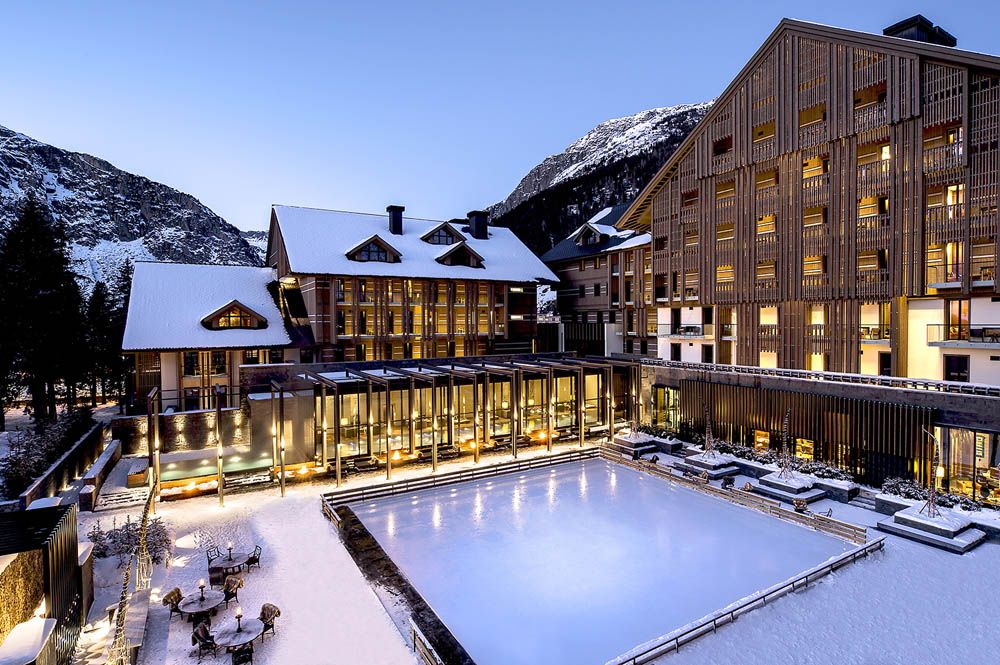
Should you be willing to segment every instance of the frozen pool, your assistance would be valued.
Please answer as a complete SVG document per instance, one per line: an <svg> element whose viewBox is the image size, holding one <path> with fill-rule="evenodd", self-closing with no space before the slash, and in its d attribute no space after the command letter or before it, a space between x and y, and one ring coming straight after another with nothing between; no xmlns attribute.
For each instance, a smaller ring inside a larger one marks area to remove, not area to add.
<svg viewBox="0 0 1000 665"><path fill-rule="evenodd" d="M849 549L846 543L600 459L596 459L430 490L353 506L361 520L479 665L543 663L574 665L604 662L628 650Z"/></svg>

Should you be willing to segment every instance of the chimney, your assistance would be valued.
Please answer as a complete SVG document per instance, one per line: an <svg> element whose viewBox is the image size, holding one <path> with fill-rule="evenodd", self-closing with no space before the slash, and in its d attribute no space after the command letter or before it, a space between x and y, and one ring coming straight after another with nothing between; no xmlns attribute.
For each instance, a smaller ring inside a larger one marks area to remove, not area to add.
<svg viewBox="0 0 1000 665"><path fill-rule="evenodd" d="M390 205L386 207L389 217L389 230L392 235L402 235L403 231L403 217L402 217L405 207L398 205Z"/></svg>
<svg viewBox="0 0 1000 665"><path fill-rule="evenodd" d="M935 26L932 22L920 13L883 29L883 35L950 47L957 46L957 39L939 26Z"/></svg>
<svg viewBox="0 0 1000 665"><path fill-rule="evenodd" d="M484 211L471 211L467 213L470 231L473 238L481 240L487 240L489 236L488 227L488 213Z"/></svg>

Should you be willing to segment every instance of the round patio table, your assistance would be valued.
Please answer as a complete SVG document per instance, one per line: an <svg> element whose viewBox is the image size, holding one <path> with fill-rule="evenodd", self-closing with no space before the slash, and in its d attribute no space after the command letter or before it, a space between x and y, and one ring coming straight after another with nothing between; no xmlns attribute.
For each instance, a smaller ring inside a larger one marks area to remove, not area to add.
<svg viewBox="0 0 1000 665"><path fill-rule="evenodd" d="M217 559L213 560L213 564L222 568L225 575L237 572L246 564L250 556L250 553L239 553L233 552L231 559L228 554L224 555Z"/></svg>
<svg viewBox="0 0 1000 665"><path fill-rule="evenodd" d="M196 592L184 597L177 606L184 614L195 614L212 610L216 608L224 602L224 592L207 588L204 591L204 600L202 600L200 591Z"/></svg>
<svg viewBox="0 0 1000 665"><path fill-rule="evenodd" d="M228 618L219 624L212 632L216 644L221 647L230 648L236 648L246 644L261 636L265 625L260 619L251 617L243 617L241 623L242 630L238 631L235 618Z"/></svg>

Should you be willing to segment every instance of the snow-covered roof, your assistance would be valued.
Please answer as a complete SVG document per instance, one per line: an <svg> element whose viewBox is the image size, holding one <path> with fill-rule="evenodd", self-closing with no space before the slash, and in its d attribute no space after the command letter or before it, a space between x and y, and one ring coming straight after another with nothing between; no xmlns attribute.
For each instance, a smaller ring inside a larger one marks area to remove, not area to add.
<svg viewBox="0 0 1000 665"><path fill-rule="evenodd" d="M616 222L627 208L627 204L620 205L603 209L578 227L566 238L558 243L541 257L543 261L550 262L577 259L613 251L632 248L650 244L652 236L648 233L639 233L632 229L620 229L607 222ZM586 229L598 234L598 242L578 244L579 237Z"/></svg>
<svg viewBox="0 0 1000 665"><path fill-rule="evenodd" d="M291 272L301 274L386 276L449 279L467 279L516 282L557 281L557 277L508 228L489 226L489 239L477 239L461 228L465 244L484 260L481 268L459 265L444 265L437 260L443 251L452 248L429 243L421 239L440 225L442 221L403 217L403 234L395 235L388 230L388 215L360 213L275 205L273 211L284 245ZM400 261L390 263L373 261L359 262L348 258L351 249L361 245L364 240L376 234L400 255Z"/></svg>
<svg viewBox="0 0 1000 665"><path fill-rule="evenodd" d="M256 348L289 345L290 339L284 326L281 314L268 287L277 277L272 268L172 263L136 262L134 270L122 350ZM204 318L235 301L266 320L266 328L209 330L201 323Z"/></svg>

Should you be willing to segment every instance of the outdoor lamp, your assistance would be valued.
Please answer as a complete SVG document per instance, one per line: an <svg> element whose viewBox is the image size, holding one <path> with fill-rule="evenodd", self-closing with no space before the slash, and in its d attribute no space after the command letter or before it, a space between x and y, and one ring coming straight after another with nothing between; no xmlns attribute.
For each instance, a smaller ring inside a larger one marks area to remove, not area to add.
<svg viewBox="0 0 1000 665"><path fill-rule="evenodd" d="M243 615L241 607L237 607L235 615L237 622L237 632L242 632L241 620Z"/></svg>
<svg viewBox="0 0 1000 665"><path fill-rule="evenodd" d="M205 597L204 598L205 581L204 579L200 579L198 585L198 586L200 590L200 601L204 601Z"/></svg>
<svg viewBox="0 0 1000 665"><path fill-rule="evenodd" d="M228 560L232 560L233 541L229 541L227 544L228 556Z"/></svg>

